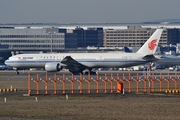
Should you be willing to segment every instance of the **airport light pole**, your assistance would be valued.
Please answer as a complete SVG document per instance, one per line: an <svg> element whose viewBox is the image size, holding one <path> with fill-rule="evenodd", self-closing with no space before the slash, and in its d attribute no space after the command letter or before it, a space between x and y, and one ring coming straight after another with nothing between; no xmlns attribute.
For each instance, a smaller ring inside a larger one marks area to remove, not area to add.
<svg viewBox="0 0 180 120"><path fill-rule="evenodd" d="M52 54L52 50L53 38L53 33L51 33L51 52Z"/></svg>
<svg viewBox="0 0 180 120"><path fill-rule="evenodd" d="M53 45L53 36L54 32L49 32L49 33L51 36L51 46L50 51L52 54L52 50L53 48L52 49Z"/></svg>

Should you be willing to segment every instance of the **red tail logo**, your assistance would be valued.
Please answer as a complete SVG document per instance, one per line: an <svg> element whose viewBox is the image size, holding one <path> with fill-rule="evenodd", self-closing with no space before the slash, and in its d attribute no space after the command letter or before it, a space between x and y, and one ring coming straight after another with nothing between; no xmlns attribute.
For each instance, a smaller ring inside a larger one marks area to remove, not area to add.
<svg viewBox="0 0 180 120"><path fill-rule="evenodd" d="M148 47L150 50L154 50L157 45L157 43L156 45L157 39L156 39L152 40L152 41L148 43Z"/></svg>

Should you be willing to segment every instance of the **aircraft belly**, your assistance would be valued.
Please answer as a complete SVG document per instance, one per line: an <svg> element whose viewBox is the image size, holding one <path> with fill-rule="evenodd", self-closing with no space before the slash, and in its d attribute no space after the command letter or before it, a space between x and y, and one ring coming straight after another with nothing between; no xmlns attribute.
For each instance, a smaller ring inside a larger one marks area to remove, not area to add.
<svg viewBox="0 0 180 120"><path fill-rule="evenodd" d="M80 64L82 64L89 67L94 68L113 68L128 67L133 66L141 64L144 64L145 62L146 61L135 62L131 61L133 62L92 62L94 63L84 62Z"/></svg>

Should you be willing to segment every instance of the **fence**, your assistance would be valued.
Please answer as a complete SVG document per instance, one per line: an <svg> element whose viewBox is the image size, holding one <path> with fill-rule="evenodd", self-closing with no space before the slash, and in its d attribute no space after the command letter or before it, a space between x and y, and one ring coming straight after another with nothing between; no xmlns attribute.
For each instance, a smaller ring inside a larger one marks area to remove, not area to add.
<svg viewBox="0 0 180 120"><path fill-rule="evenodd" d="M157 93L179 93L178 86L178 82L179 78L175 72L174 75L167 73L168 74L162 76L162 72L161 74L155 76L153 72L151 75L149 75L145 73L140 78L139 73L134 74L136 75L131 75L131 72L127 75L123 74L125 73L119 74L120 73L114 74L111 73L107 78L107 74L106 73L102 76L100 78L98 74L92 77L89 73L85 78L82 74L80 74L77 79L72 73L72 75L67 77L66 74L59 75L55 74L54 73L52 78L50 78L48 74L44 74L45 78L40 78L38 73L35 77L30 74L28 74L28 94L65 94L69 93L73 94L77 93L79 94L86 93L90 94L91 93L123 93L123 91L129 93L136 93L141 92L148 93L146 92ZM33 81L34 83L31 82Z"/></svg>

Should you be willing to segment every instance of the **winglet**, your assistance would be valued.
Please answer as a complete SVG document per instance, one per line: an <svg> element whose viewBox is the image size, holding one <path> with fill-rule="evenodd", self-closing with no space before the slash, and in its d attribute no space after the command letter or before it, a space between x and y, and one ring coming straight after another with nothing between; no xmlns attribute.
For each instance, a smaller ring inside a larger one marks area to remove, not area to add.
<svg viewBox="0 0 180 120"><path fill-rule="evenodd" d="M158 46L159 41L162 33L163 29L157 29L153 34L145 43L137 52L138 53L149 55L151 54L155 54L156 50Z"/></svg>

